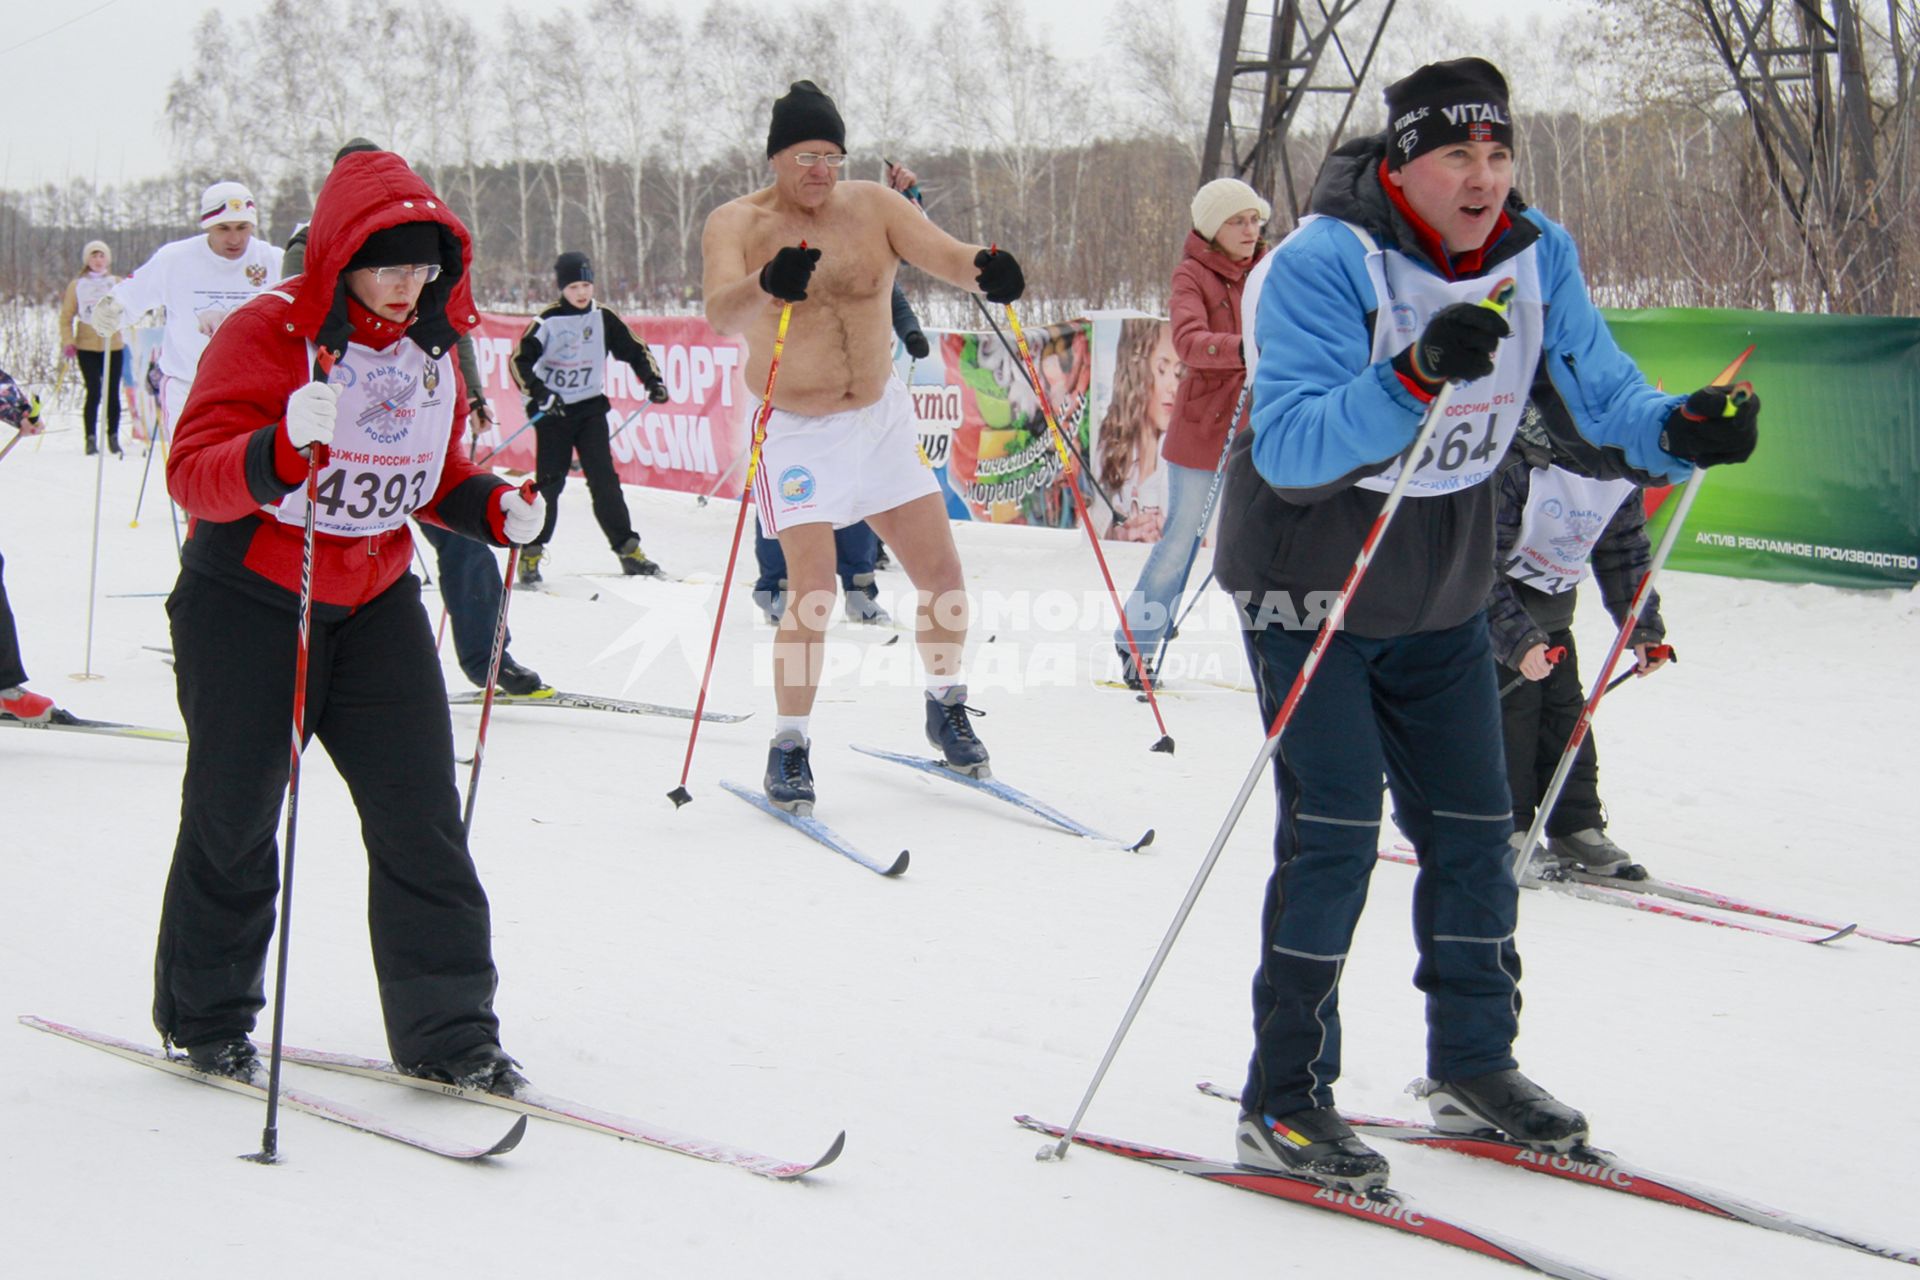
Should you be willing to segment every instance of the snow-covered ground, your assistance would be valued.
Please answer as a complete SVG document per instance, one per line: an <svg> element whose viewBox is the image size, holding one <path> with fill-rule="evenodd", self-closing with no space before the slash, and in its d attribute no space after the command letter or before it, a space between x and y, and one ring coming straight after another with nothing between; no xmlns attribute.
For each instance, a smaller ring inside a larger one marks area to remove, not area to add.
<svg viewBox="0 0 1920 1280"><path fill-rule="evenodd" d="M205 1276L224 1266L289 1275L1061 1276L1352 1274L1495 1277L1498 1263L1085 1151L1042 1165L1015 1112L1067 1120L1258 746L1250 697L1211 689L1165 700L1177 756L1149 753L1157 732L1144 705L1087 681L1108 624L1050 631L1101 586L1081 534L958 525L970 583L1003 599L976 639L974 698L1000 776L1115 834L1160 833L1142 854L1092 846L943 782L852 754L849 743L922 750L918 679L889 633L836 636L850 664L823 693L814 720L821 818L876 855L912 847L911 871L891 882L843 861L724 793L719 778L758 779L771 726L765 629L735 586L711 706L756 717L702 730L688 808L672 808L687 722L551 710L503 710L492 723L473 844L494 908L505 1044L547 1090L786 1157L811 1158L844 1126L846 1154L814 1179L790 1185L536 1121L519 1150L489 1165L459 1166L296 1114L283 1117L278 1168L234 1159L259 1145L262 1108L24 1028L1 1029L0 1146L7 1274ZM1595 1119L1596 1140L1637 1161L1912 1247L1918 1243L1912 1090L1920 955L1857 938L1824 949L1532 893L1523 902L1524 1066ZM1920 933L1914 726L1920 719L1920 622L1908 597L1674 575L1663 585L1680 665L1609 700L1598 731L1615 836L1658 874L1862 924ZM0 1006L147 1041L153 929L176 824L181 749L168 744L0 732ZM176 726L162 598L177 569L157 486L131 529L140 460L107 463L90 683L67 679L84 665L94 468L71 431L24 443L0 467L0 550L33 684L82 716ZM1086 1121L1089 1130L1226 1157L1234 1112L1192 1091L1202 1077L1237 1082L1249 1047L1247 997L1273 809L1260 788ZM1392 1148L1397 1184L1429 1205L1629 1277L1887 1276L1886 1261L1445 1155ZM363 921L365 871L355 815L321 751L306 770L287 1032L292 1042L384 1056ZM514 654L561 688L691 704L712 586L594 580L600 600L514 596ZM1345 981L1346 1107L1413 1118L1424 1036L1408 927L1411 871L1383 864ZM669 568L717 583L737 507L630 489L647 548ZM291 1069L294 1081L451 1135L492 1138L507 1117L465 1103ZM553 559L560 572L612 571L578 480L567 492ZM1191 626L1180 644L1239 663L1233 637ZM1581 624L1590 667L1605 650L1609 627L1595 606ZM1131 582L1145 548L1110 546L1117 578ZM470 741L478 711L461 708L455 734Z"/></svg>

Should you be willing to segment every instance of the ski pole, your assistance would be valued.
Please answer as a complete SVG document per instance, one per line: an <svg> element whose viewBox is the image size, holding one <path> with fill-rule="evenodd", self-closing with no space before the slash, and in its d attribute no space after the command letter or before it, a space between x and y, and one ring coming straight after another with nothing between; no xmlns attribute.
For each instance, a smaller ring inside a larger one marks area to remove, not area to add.
<svg viewBox="0 0 1920 1280"><path fill-rule="evenodd" d="M1225 471L1238 429L1241 415L1248 402L1251 385L1251 369L1243 378L1243 386L1230 419L1228 431L1196 530L1193 542L1178 580L1183 590L1202 544L1216 504L1223 489ZM1204 595L1205 587L1213 578L1210 570L1199 590L1177 620L1163 630L1156 651L1153 670L1160 671L1166 648L1195 603Z"/></svg>
<svg viewBox="0 0 1920 1280"><path fill-rule="evenodd" d="M1350 602L1401 502L1417 464L1441 424L1458 384L1448 381L1430 404L1413 441L1401 456L1399 472L1307 654L1257 754L1085 1092L1071 1123L1057 1143L1045 1144L1036 1155L1041 1160L1063 1160L1094 1097L1223 850L1263 771L1277 752L1280 739L1334 635L1341 627ZM1513 294L1515 281L1504 277L1481 304L1503 313Z"/></svg>
<svg viewBox="0 0 1920 1280"><path fill-rule="evenodd" d="M1698 494L1704 478L1704 469L1695 467L1687 482L1617 634L1614 644L1593 683L1593 691L1585 703L1557 767L1537 807L1534 821L1517 849L1512 864L1516 879L1521 875L1541 837L1573 767L1579 749L1588 732L1599 705L1611 685L1608 681L1648 602L1655 583L1676 541L1692 504ZM1731 383L1754 348L1751 344L1708 385L1723 388ZM1725 411L1731 417L1737 405L1753 393L1750 384L1743 382L1734 386Z"/></svg>
<svg viewBox="0 0 1920 1280"><path fill-rule="evenodd" d="M1081 465L1083 478L1110 511L1116 524L1125 518L1098 480L1090 463L1070 436L1063 436L1073 456ZM969 295L1009 355L1018 360L1020 355L983 303L978 295ZM1044 396L1030 358L1025 363L1017 365L1037 397L1044 402Z"/></svg>
<svg viewBox="0 0 1920 1280"><path fill-rule="evenodd" d="M102 506L106 449L103 441L96 451L96 478L90 554L89 585L83 672L74 678L85 680L95 679L91 669L91 652L93 643L100 536L100 519ZM106 367L103 363L102 380L106 378Z"/></svg>
<svg viewBox="0 0 1920 1280"><path fill-rule="evenodd" d="M1018 345L1019 354L1026 367L1068 482L1067 488L1074 501L1081 525L1086 533L1103 578L1119 617L1121 628L1141 680L1143 691L1161 734L1149 751L1173 754L1176 743L1168 732L1157 701L1150 673L1144 669L1138 644L1126 617L1126 611L1092 526L1085 502L1074 479L1075 467L1067 451L1065 434L1059 426L1032 359L1031 352L1012 304L1005 305L1007 319Z"/></svg>
<svg viewBox="0 0 1920 1280"><path fill-rule="evenodd" d="M277 1159L277 1121L284 1042L284 1018L288 971L301 758L303 750L311 629L319 472L326 461L327 447L316 443L309 448L305 488L306 498L293 703L284 859L281 881L281 904L266 1118L260 1151L243 1157L258 1163L274 1163ZM326 382L336 360L333 353L322 347L316 357L313 382Z"/></svg>
<svg viewBox="0 0 1920 1280"><path fill-rule="evenodd" d="M136 500L136 507L129 525L130 528L137 528L151 469L151 465L164 417L164 411L157 411L155 422L150 425L141 481Z"/></svg>
<svg viewBox="0 0 1920 1280"><path fill-rule="evenodd" d="M474 460L476 465L485 465L489 459L503 451L509 444L549 414L547 409L535 414L485 455Z"/></svg>
<svg viewBox="0 0 1920 1280"><path fill-rule="evenodd" d="M739 453L708 490L696 498L696 505L702 507L706 506L719 489L725 486L734 473L747 459L748 455L744 451Z"/></svg>
<svg viewBox="0 0 1920 1280"><path fill-rule="evenodd" d="M696 703L687 750L679 783L668 795L677 809L692 800L687 783L712 672L714 667L730 583L736 564L746 514L750 505L766 430L772 409L772 398L794 303L784 302L779 316L766 386L751 437L742 496L720 594L717 603L713 633ZM808 245L802 240L799 247L804 250Z"/></svg>
<svg viewBox="0 0 1920 1280"><path fill-rule="evenodd" d="M23 438L30 433L23 428L18 428L15 435L0 451L0 460L4 459Z"/></svg>
<svg viewBox="0 0 1920 1280"><path fill-rule="evenodd" d="M482 698L482 707L463 815L463 836L470 834L491 710L494 700L495 688L508 634L508 609L521 548L520 544L514 543L510 547L505 569L503 587L491 652L486 686ZM536 492L536 481L530 476L519 487L519 494L530 503Z"/></svg>
<svg viewBox="0 0 1920 1280"><path fill-rule="evenodd" d="M1671 645L1662 644L1649 646L1647 658L1655 663L1670 662L1677 662L1677 654ZM1605 692L1610 693L1637 676L1651 674L1651 670L1644 672L1637 667L1614 679L1606 685Z"/></svg>
<svg viewBox="0 0 1920 1280"><path fill-rule="evenodd" d="M1498 698L1502 700L1523 684L1527 683L1530 678L1522 674L1509 681L1499 689ZM1566 646L1555 646L1546 650L1543 656L1550 665L1556 665L1566 657Z"/></svg>

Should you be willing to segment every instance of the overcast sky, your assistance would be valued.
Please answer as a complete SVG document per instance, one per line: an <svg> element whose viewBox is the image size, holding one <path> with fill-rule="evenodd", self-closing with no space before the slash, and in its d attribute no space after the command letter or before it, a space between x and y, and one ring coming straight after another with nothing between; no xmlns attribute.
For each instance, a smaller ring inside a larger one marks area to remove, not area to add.
<svg viewBox="0 0 1920 1280"><path fill-rule="evenodd" d="M263 0L0 0L0 86L4 86L6 122L0 129L0 191L79 177L109 183L155 176L173 167L163 116L168 84L191 63L191 30L204 12L216 7L234 20L250 19L268 6ZM1062 54L1069 55L1117 9L1120 0L1032 0ZM1190 23L1207 33L1205 46L1216 48L1222 0L1173 0ZM505 12L515 0L454 0L480 22ZM1500 0L1499 11L1517 14L1551 13L1556 0ZM530 17L555 0L520 0ZM1485 15L1489 7L1466 0L1452 0ZM772 7L790 7L798 0L756 0ZM964 16L964 5L948 11Z"/></svg>

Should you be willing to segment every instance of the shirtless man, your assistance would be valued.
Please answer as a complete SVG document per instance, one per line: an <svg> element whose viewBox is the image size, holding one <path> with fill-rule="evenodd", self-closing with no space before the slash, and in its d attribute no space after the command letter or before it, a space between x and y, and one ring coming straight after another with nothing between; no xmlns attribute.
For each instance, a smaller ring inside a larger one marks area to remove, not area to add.
<svg viewBox="0 0 1920 1280"><path fill-rule="evenodd" d="M703 233L705 313L717 332L747 338L749 386L765 385L780 310L795 304L754 489L762 526L778 538L787 561L791 601L775 640L776 727L764 783L769 800L795 814L811 814L815 797L807 731L835 600L835 529L866 519L891 549L917 589L915 632L927 679L926 734L950 767L976 777L988 775L988 753L971 728L961 665L969 615L962 570L936 480L918 456L911 398L892 376L891 289L900 260L997 303L1011 303L1024 291L1022 271L1010 253L956 241L885 184L839 180L846 158L844 125L832 101L810 81L798 81L774 105L767 146L772 184L714 210Z"/></svg>

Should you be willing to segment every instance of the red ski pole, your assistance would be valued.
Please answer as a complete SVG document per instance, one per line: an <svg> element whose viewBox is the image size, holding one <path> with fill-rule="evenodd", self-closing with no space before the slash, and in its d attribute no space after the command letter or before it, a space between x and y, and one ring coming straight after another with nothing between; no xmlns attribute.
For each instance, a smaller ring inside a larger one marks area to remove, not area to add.
<svg viewBox="0 0 1920 1280"><path fill-rule="evenodd" d="M1430 405L1413 441L1401 456L1401 469L1354 561L1334 603L1323 620L1308 655L1273 720L1262 745L1122 1019L1066 1131L1057 1142L1044 1145L1037 1154L1042 1160L1059 1160L1065 1156L1094 1097L1179 934L1264 770L1277 751L1280 739L1334 634L1340 629L1351 600L1402 499L1413 471L1443 420L1457 385L1448 381ZM1514 292L1515 280L1503 278L1481 304L1503 313Z"/></svg>
<svg viewBox="0 0 1920 1280"><path fill-rule="evenodd" d="M1593 682L1593 691L1584 705L1555 772L1536 809L1535 819L1516 851L1513 864L1515 878L1521 876L1542 836L1602 699L1610 688L1609 679L1649 600L1654 585L1674 545L1704 479L1704 469L1695 468L1675 505L1665 532L1642 579L1610 651ZM1730 385L1755 347L1751 344L1708 385L1719 387ZM1753 392L1749 383L1735 385L1725 410L1730 417L1738 403Z"/></svg>
<svg viewBox="0 0 1920 1280"><path fill-rule="evenodd" d="M277 1119L283 1051L284 1016L288 968L301 760L303 749L310 646L319 472L327 461L327 447L317 443L309 447L306 483L306 500L291 731L291 742L277 959L277 965L266 1118L260 1152L244 1157L263 1164L277 1161ZM326 382L336 361L332 353L321 347L315 361L313 382Z"/></svg>
<svg viewBox="0 0 1920 1280"><path fill-rule="evenodd" d="M502 594L493 641L468 789L463 812L463 835L470 834L491 710L494 700L496 682L506 642L509 603L521 548L517 542L510 546L505 570ZM530 476L519 487L520 496L530 501L536 492L535 480Z"/></svg>
<svg viewBox="0 0 1920 1280"><path fill-rule="evenodd" d="M715 661L731 578L735 569L746 514L750 506L763 442L772 407L772 399L793 305L789 301L782 306L778 321L765 391L754 423L742 497L721 590L717 604L713 632L696 702L680 783L667 794L677 809L692 800L687 784L702 714ZM800 249L806 249L806 242L802 239Z"/></svg>
<svg viewBox="0 0 1920 1280"><path fill-rule="evenodd" d="M1114 605L1148 704L1161 734L1149 751L1173 754L1176 743L1168 732L1156 698L1152 676L1147 670L1108 565L1092 527L1088 510L1075 478L1075 463L1068 450L1066 438L1056 419L1013 306L1005 303L1006 314L1059 458L1068 491L1072 497L1080 524L1086 533L1107 589ZM990 254L998 251L996 246L989 249Z"/></svg>
<svg viewBox="0 0 1920 1280"><path fill-rule="evenodd" d="M1668 662L1677 662L1677 654L1671 645L1662 644L1649 647L1647 656L1650 661L1663 663ZM1605 693L1611 693L1630 680L1644 674L1650 674L1650 671L1644 673L1637 667L1614 679L1605 686Z"/></svg>

